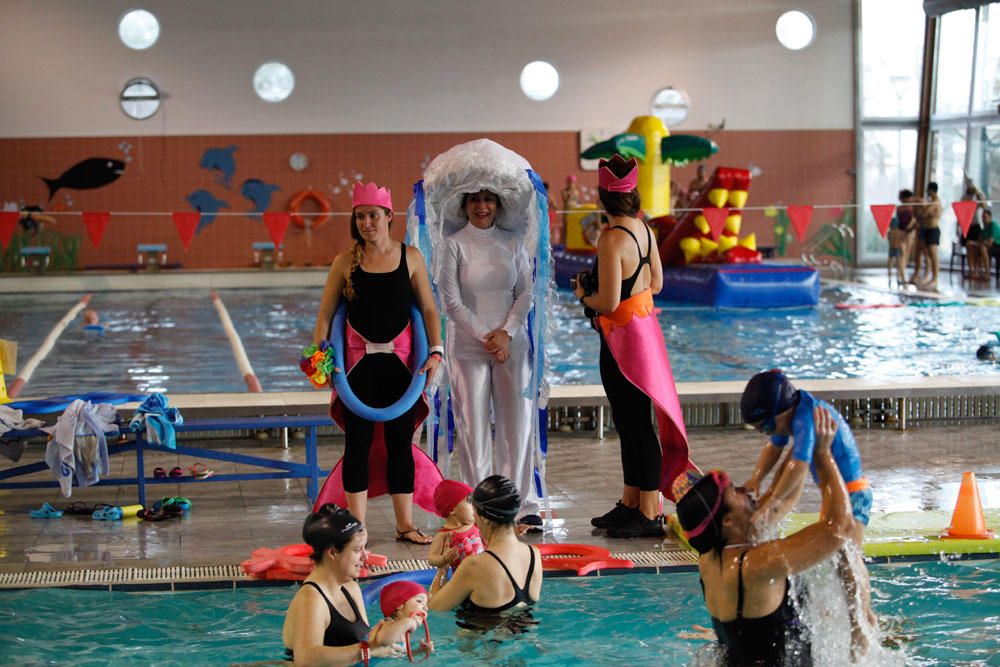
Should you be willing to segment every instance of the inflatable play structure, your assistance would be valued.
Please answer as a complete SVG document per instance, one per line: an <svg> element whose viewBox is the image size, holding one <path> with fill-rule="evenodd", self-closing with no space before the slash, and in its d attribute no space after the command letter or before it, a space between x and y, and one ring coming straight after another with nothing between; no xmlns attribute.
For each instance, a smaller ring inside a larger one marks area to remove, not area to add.
<svg viewBox="0 0 1000 667"><path fill-rule="evenodd" d="M758 308L812 306L818 303L819 291L818 271L805 265L762 263L754 233L741 236L742 210L749 196L751 176L748 170L726 167L715 168L709 183L679 218L670 214L670 164L681 165L710 157L719 149L710 140L687 135L671 136L658 118L645 116L634 119L628 132L588 148L580 155L588 159L612 157L615 153L636 158L640 164L638 189L647 221L656 233L659 253L664 271L664 285L657 300L715 307ZM591 267L602 225L601 213L593 203L567 215L564 246L553 250L557 285L567 287L572 276Z"/></svg>

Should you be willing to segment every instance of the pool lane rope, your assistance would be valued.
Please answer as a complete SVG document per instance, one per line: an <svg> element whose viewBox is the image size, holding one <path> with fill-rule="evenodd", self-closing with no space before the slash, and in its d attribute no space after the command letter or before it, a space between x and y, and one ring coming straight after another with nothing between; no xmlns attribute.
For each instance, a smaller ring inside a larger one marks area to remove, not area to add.
<svg viewBox="0 0 1000 667"><path fill-rule="evenodd" d="M85 294L79 302L72 307L52 329L44 340L39 348L23 367L9 388L8 395L11 399L17 397L22 389L30 379L37 366L45 359L62 333L67 327L88 304L93 294Z"/></svg>
<svg viewBox="0 0 1000 667"><path fill-rule="evenodd" d="M211 297L222 325L230 344L234 358L247 386L247 391L253 393L262 393L262 388L253 370L239 335L235 329L228 312L217 292L213 291Z"/></svg>

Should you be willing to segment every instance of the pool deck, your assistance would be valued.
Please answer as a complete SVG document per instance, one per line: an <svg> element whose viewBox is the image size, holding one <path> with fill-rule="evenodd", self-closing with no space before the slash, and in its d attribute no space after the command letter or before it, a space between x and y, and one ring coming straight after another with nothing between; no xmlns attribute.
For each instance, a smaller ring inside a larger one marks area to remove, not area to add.
<svg viewBox="0 0 1000 667"><path fill-rule="evenodd" d="M261 480L249 482L192 483L160 486L163 495L187 495L194 507L187 517L156 522L134 520L107 522L76 516L44 520L30 518L28 512L46 502L62 508L72 500L128 505L134 502L135 487L95 487L73 490L72 498L62 498L56 489L0 490L0 575L75 570L113 570L237 564L258 547L275 548L300 541L301 524L309 508L303 480ZM1000 440L995 421L931 426L912 425L906 432L893 429L860 429L856 433L865 469L875 491L874 512L951 510L963 472L970 469L977 474L985 507L1000 508ZM551 434L547 479L553 515L544 534L527 537L532 542L580 543L605 547L614 552L661 554L665 560L681 553L673 539L612 540L590 528L589 518L610 509L621 490L618 442L613 431L601 441L591 433ZM690 436L692 457L702 468L725 468L738 483L749 476L764 438L739 427L694 429ZM369 502L370 549L395 561L418 561L426 558L426 549L394 541L391 505L386 496ZM303 460L305 448L297 441L284 451L275 440L258 444L244 439L237 447L259 454ZM320 464L330 468L342 452L342 435L320 439ZM151 452L146 465L189 468L194 459ZM818 493L808 484L798 511L818 511ZM438 518L415 508L416 522L427 533L440 526ZM134 457L117 457L111 474L127 474L134 465ZM212 462L218 472L239 472L239 464ZM38 459L41 448L33 446L21 461Z"/></svg>

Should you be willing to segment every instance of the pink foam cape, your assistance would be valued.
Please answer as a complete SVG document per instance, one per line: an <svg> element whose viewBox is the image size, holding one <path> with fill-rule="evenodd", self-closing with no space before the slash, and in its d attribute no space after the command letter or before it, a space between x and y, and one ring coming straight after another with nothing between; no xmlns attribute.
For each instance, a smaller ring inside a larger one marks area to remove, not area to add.
<svg viewBox="0 0 1000 667"><path fill-rule="evenodd" d="M683 416L661 328L654 314L642 317L636 315L625 325L612 325L605 333L605 339L612 354L626 379L651 399L657 419L662 456L660 490L669 500L676 502L671 487L674 479L689 469L699 470L690 460L688 442Z"/></svg>
<svg viewBox="0 0 1000 667"><path fill-rule="evenodd" d="M415 466L414 477L414 502L428 512L435 513L434 491L443 478L436 464L416 443L411 444ZM374 498L388 493L387 470L387 455L384 437L383 423L375 423L368 463L369 476L368 485L368 498ZM323 504L334 503L341 507L347 507L346 495L343 489L342 457L330 473L317 498L313 511L317 511ZM364 340L348 323L345 334L346 345L345 364L352 370L365 352ZM412 330L409 324L393 342L395 346L394 352L412 373L417 371L411 348ZM343 429L345 425L344 415L345 407L334 389L331 394L330 414L334 421ZM425 395L421 394L416 406L414 435L419 434L422 423L429 413L429 406Z"/></svg>

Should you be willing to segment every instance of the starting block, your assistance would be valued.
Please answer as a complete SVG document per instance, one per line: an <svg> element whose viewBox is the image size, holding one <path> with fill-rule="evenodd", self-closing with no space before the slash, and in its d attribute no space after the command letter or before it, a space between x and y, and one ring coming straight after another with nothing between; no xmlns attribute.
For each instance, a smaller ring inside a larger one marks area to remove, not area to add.
<svg viewBox="0 0 1000 667"><path fill-rule="evenodd" d="M156 272L166 264L167 260L167 244L138 244L137 248L138 262L139 266L147 271Z"/></svg>
<svg viewBox="0 0 1000 667"><path fill-rule="evenodd" d="M277 263L282 262L283 250L283 244L276 248L274 242L255 242L252 244L254 265L262 269L269 270L274 269Z"/></svg>
<svg viewBox="0 0 1000 667"><path fill-rule="evenodd" d="M51 250L50 246L27 246L20 249L20 263L22 267L26 268L33 273L39 274L43 273L50 263L51 259Z"/></svg>

